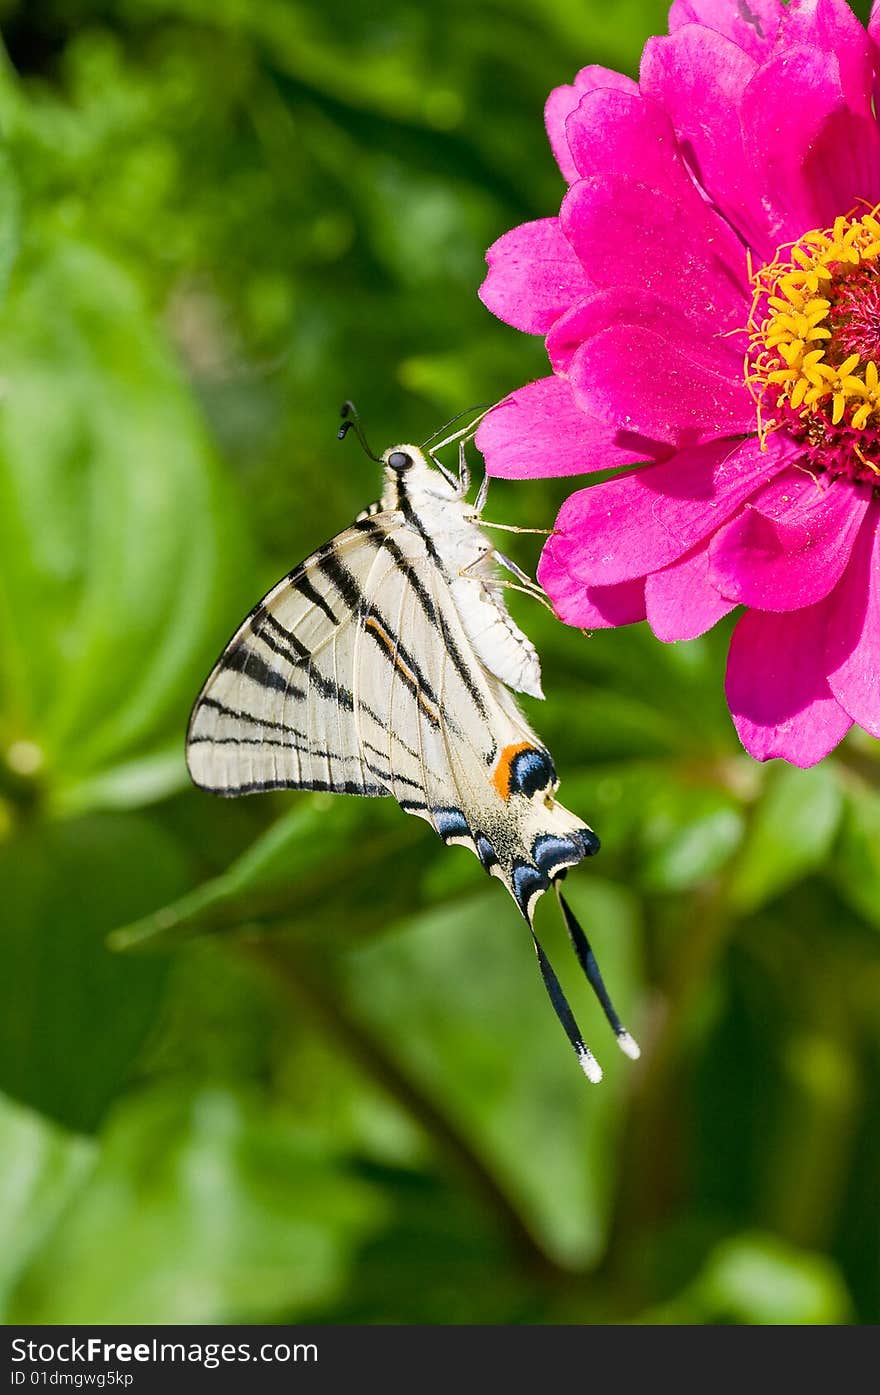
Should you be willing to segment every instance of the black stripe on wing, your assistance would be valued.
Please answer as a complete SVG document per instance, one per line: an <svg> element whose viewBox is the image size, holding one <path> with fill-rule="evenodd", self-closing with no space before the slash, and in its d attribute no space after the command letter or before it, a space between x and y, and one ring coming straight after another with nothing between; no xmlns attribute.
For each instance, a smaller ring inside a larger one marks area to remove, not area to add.
<svg viewBox="0 0 880 1395"><path fill-rule="evenodd" d="M320 672L307 649L271 617L275 631L286 636L287 648L269 635L265 624L268 614L253 618L251 625L255 625L247 639L242 639L230 646L218 662L216 673L237 672L260 687L278 692L296 701L306 701L309 689L298 685L263 659L248 640L257 641L279 656L325 699L352 713L354 709L354 699L351 690ZM199 700L193 712L196 717L199 708L211 700L206 697ZM240 712L239 716L244 720L249 720L247 712ZM370 711L368 715L379 721L377 715ZM251 719L266 724L258 716Z"/></svg>
<svg viewBox="0 0 880 1395"><path fill-rule="evenodd" d="M382 656L392 667L408 689L431 726L438 730L442 721L452 730L458 731L458 727L449 713L442 710L439 698L415 654L405 644L378 607L364 592L351 570L335 555L329 554L320 559L319 568L335 588L352 614L359 616L363 632L373 640ZM389 539L383 534L386 544Z"/></svg>
<svg viewBox="0 0 880 1395"><path fill-rule="evenodd" d="M369 538L377 548L384 548L406 579L417 599L424 615L443 643L450 660L480 716L485 719L487 715L487 709L482 695L474 680L472 671L448 627L440 609L436 606L427 588L394 538L372 519L367 518L354 525ZM420 536L425 536L423 530L419 529ZM433 544L428 556L434 553Z"/></svg>
<svg viewBox="0 0 880 1395"><path fill-rule="evenodd" d="M294 786L288 781L283 779L252 781L232 786L210 786L202 783L198 787L206 792L223 797L235 797L246 794L294 788L306 792L326 792L375 797L389 795L390 791L381 785L349 780L333 782L318 780L298 783Z"/></svg>
<svg viewBox="0 0 880 1395"><path fill-rule="evenodd" d="M354 695L350 689L322 672L316 663L314 653L279 621L266 604L261 601L250 616L251 638L267 648L299 672L301 678L314 688L319 696L349 712L354 712ZM236 657L233 663L227 662L236 650L228 650L219 662L218 669L235 668L267 687L285 690L285 677L255 656L257 662L249 660L245 671L243 660ZM346 569L335 565L329 554L323 558L316 554L321 569L331 580L351 611L359 608L354 596L362 594L352 574ZM385 728L387 722L369 705L359 698L358 706L379 728ZM227 709L227 714L252 723L267 726L277 725L251 716L245 712ZM412 759L418 759L418 753L395 731L391 731L392 738ZM423 677L419 674L419 681L424 689L426 698L434 704L434 720L439 720L436 699ZM286 689L290 696L303 701L308 695L305 689L291 685ZM413 661L400 652L413 671ZM344 590L337 584L336 577L344 583ZM205 697L203 703L217 702Z"/></svg>
<svg viewBox="0 0 880 1395"><path fill-rule="evenodd" d="M443 566L442 560L430 534L423 524L417 513L413 507L405 488L400 488L398 495L398 508L411 528L419 534L423 541L428 555L435 564L442 570Z"/></svg>
<svg viewBox="0 0 880 1395"><path fill-rule="evenodd" d="M308 661L311 657L309 649L296 637L295 633L283 626L266 606L262 605L254 614L251 620L252 630L276 653L294 664Z"/></svg>
<svg viewBox="0 0 880 1395"><path fill-rule="evenodd" d="M200 699L197 704L191 725L191 732L194 728L196 720L201 709L210 709L231 720L259 727L263 729L285 733L302 740L308 740L308 733L287 723L283 723L264 717L259 717L240 709L234 708L209 695ZM192 743L193 738L191 734L187 740Z"/></svg>
<svg viewBox="0 0 880 1395"><path fill-rule="evenodd" d="M239 735L217 736L206 733L193 735L190 739L189 745L207 744L214 745L248 746L293 751L309 758L339 763L361 763L358 756L319 749L295 740L284 740L265 736L249 737ZM390 785L392 781L416 790L422 790L422 784L398 772L393 773L372 765L369 772L385 785ZM303 784L286 782L277 787L306 788ZM380 756L387 754L371 746Z"/></svg>
<svg viewBox="0 0 880 1395"><path fill-rule="evenodd" d="M218 664L220 671L238 673L262 687L278 691L297 699L305 699L307 690L292 685L287 677L266 663L243 638L227 650Z"/></svg>
<svg viewBox="0 0 880 1395"><path fill-rule="evenodd" d="M304 563L302 567L290 573L288 578L292 588L324 613L334 626L338 626L340 622L326 598L312 583L305 569L313 559L309 559L309 563Z"/></svg>
<svg viewBox="0 0 880 1395"><path fill-rule="evenodd" d="M402 643L399 637L391 634L381 614L372 605L365 611L362 629L374 641L383 657L388 661L411 694L432 727L439 730L442 719L454 730L458 729L448 716L442 713L438 697L415 659Z"/></svg>

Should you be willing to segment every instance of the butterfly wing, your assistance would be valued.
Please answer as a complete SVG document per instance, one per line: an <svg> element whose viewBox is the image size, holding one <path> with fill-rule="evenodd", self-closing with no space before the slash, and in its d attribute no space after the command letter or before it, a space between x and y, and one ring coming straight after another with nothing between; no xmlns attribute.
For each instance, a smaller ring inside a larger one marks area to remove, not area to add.
<svg viewBox="0 0 880 1395"><path fill-rule="evenodd" d="M194 782L210 792L232 796L281 787L395 797L404 810L426 819L446 842L470 847L488 872L504 881L528 921L537 898L564 867L573 865L598 846L592 831L555 801L556 777L551 758L525 720L508 688L487 670L476 655L451 590L420 537L394 511L365 516L292 571L263 598L230 641L195 703L187 741L187 762Z"/></svg>
<svg viewBox="0 0 880 1395"><path fill-rule="evenodd" d="M194 705L187 738L187 761L193 782L212 793L230 796L277 788L294 788L378 796L390 793L384 778L365 761L352 685L356 639L356 604L377 562L377 547L356 527L348 529L293 570L260 601L230 641ZM339 584L343 561L356 593L342 594Z"/></svg>
<svg viewBox="0 0 880 1395"><path fill-rule="evenodd" d="M555 800L558 783L552 759L526 721L509 689L480 660L469 637L475 617L461 614L468 592L454 592L425 539L398 512L368 510L353 525L280 581L255 608L231 640L195 703L188 732L187 761L195 784L224 796L285 787L395 797L404 810L426 819L446 842L470 847L487 871L504 882L531 928L536 901L563 872L599 848L593 832ZM585 1043L552 968L532 929L534 948L550 1000L589 1079L598 1081L602 1073ZM586 937L563 901L563 910L575 950L626 1052L638 1051L611 1007Z"/></svg>
<svg viewBox="0 0 880 1395"><path fill-rule="evenodd" d="M427 820L447 843L470 847L487 871L504 882L530 924L536 901L557 875L597 849L598 841L590 829L555 800L558 782L551 757L524 718L511 692L478 660L446 578L428 555L423 538L407 527L382 532L379 520L366 520L359 527L374 530L378 554L356 636L354 689L363 733L370 736L363 753L373 779L383 779L404 809ZM409 750L400 747L400 734L404 732Z"/></svg>

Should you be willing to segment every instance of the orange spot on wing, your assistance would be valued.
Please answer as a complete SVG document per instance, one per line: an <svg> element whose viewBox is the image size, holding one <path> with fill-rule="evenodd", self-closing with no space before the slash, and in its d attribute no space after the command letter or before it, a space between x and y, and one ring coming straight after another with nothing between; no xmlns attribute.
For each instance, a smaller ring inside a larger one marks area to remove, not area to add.
<svg viewBox="0 0 880 1395"><path fill-rule="evenodd" d="M514 758L520 753L534 748L527 741L509 745L502 750L492 776L492 782L502 799L507 800L510 795L511 765Z"/></svg>

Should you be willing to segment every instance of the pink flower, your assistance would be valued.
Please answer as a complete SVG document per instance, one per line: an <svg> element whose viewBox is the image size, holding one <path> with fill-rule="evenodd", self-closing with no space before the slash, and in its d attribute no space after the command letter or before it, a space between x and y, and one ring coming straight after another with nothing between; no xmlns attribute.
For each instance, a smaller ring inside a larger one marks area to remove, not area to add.
<svg viewBox="0 0 880 1395"><path fill-rule="evenodd" d="M651 39L644 50L639 82L594 66L551 94L546 107L547 132L568 187L558 216L517 227L490 248L482 299L495 314L524 332L544 334L553 375L518 390L485 419L477 439L492 474L514 478L575 474L639 465L567 498L541 560L539 576L562 620L589 629L646 619L661 641L697 637L737 606L744 606L730 645L726 689L737 732L751 755L811 766L834 748L854 722L880 738L880 133L872 104L880 58L880 0L867 32L841 0L674 0L668 37Z"/></svg>

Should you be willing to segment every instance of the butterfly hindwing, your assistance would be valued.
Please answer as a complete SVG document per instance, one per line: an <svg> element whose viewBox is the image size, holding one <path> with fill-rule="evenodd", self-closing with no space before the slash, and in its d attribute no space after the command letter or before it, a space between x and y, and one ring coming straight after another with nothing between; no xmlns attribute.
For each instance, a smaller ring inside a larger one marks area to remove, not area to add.
<svg viewBox="0 0 880 1395"><path fill-rule="evenodd" d="M384 778L403 808L426 819L446 842L470 847L490 873L504 881L528 921L537 900L563 868L575 865L599 845L590 829L556 802L557 777L551 758L523 716L510 692L475 656L456 602L421 538L409 528L387 533L364 609L356 647L355 693L361 707L387 713L384 730L366 717L361 730L370 732L373 748L385 744L383 764L367 750L365 760L376 778ZM402 751L393 734L405 732L412 751Z"/></svg>

